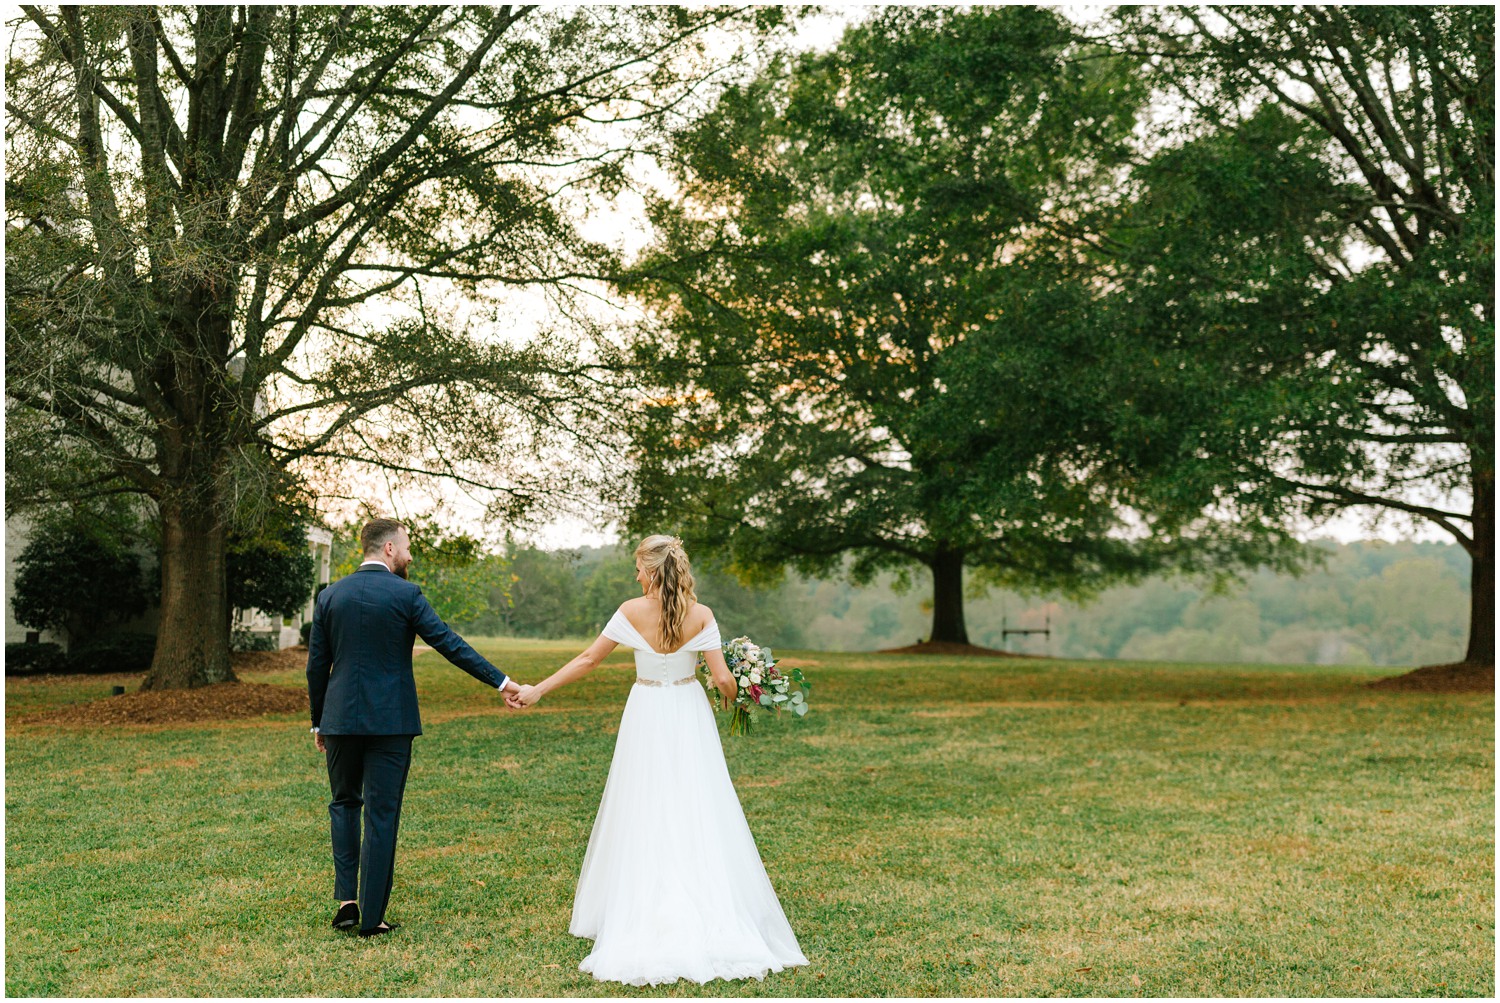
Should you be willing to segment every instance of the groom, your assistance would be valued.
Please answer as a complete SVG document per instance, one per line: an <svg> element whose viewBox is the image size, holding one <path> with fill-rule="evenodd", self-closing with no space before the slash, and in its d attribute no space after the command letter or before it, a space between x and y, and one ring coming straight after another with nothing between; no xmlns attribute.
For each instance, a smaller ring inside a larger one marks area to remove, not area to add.
<svg viewBox="0 0 1500 1003"><path fill-rule="evenodd" d="M310 635L307 673L315 747L325 754L332 796L329 808L335 873L335 897L341 901L332 926L346 930L358 926L361 938L385 934L396 927L383 921L393 877L396 836L413 739L421 730L411 659L416 635L455 665L503 693L519 693L519 686L474 650L443 622L406 573L412 561L408 532L398 520L375 519L360 533L364 560L358 570L325 588L317 598ZM365 836L361 842L361 807Z"/></svg>

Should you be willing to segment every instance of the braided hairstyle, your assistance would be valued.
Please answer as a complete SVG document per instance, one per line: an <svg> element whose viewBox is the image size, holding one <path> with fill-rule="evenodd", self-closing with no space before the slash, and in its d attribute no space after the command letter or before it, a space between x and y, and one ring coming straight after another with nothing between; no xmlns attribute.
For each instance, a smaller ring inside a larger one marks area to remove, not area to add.
<svg viewBox="0 0 1500 1003"><path fill-rule="evenodd" d="M682 633L687 615L696 602L695 584L688 558L679 538L659 534L646 537L636 549L635 554L651 583L651 588L661 602L661 644L663 650L674 651L683 642Z"/></svg>

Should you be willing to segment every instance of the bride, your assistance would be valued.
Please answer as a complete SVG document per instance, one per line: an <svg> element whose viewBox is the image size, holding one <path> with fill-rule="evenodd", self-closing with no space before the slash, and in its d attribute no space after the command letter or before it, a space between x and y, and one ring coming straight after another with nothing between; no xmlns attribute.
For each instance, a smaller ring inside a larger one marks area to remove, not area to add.
<svg viewBox="0 0 1500 1003"><path fill-rule="evenodd" d="M737 690L721 651L718 628L708 607L697 603L689 563L679 539L655 534L643 540L635 552L637 577L644 594L622 604L589 648L544 680L511 697L515 706L532 706L547 693L590 672L618 643L634 650L637 674L622 716L614 755L575 893L570 933L595 941L579 968L599 979L635 985L746 978L807 964L766 874L729 775L711 707L694 674L699 651L704 655L713 681L727 704Z"/></svg>

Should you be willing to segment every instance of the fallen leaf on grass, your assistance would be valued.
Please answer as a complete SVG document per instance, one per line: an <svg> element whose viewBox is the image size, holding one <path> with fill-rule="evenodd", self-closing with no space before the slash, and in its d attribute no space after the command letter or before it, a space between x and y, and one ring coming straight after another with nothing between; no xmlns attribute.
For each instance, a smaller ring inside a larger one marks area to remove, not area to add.
<svg viewBox="0 0 1500 1003"><path fill-rule="evenodd" d="M65 949L62 953L76 953L82 948L77 947L70 949Z"/></svg>
<svg viewBox="0 0 1500 1003"><path fill-rule="evenodd" d="M1133 974L1131 976L1131 981L1133 985L1138 987L1142 985L1142 981L1139 975Z"/></svg>
<svg viewBox="0 0 1500 1003"><path fill-rule="evenodd" d="M549 964L542 966L545 969L555 969L560 968L560 964Z"/></svg>
<svg viewBox="0 0 1500 1003"><path fill-rule="evenodd" d="M1075 972L1083 973L1092 971L1092 966L1088 966L1075 969Z"/></svg>

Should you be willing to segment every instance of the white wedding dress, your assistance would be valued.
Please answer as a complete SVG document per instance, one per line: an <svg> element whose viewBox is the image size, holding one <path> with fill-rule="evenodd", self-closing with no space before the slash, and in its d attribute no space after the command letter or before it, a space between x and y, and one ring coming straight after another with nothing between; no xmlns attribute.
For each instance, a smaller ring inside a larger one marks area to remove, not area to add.
<svg viewBox="0 0 1500 1003"><path fill-rule="evenodd" d="M579 967L599 979L635 985L756 977L807 962L774 893L732 784L708 696L694 675L699 652L721 646L717 625L712 622L673 654L655 652L619 610L605 627L603 635L635 651L637 677L623 712L613 759L582 867L569 932L596 942Z"/></svg>

